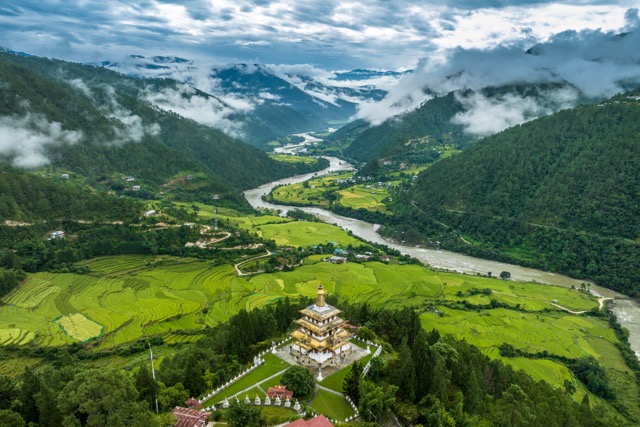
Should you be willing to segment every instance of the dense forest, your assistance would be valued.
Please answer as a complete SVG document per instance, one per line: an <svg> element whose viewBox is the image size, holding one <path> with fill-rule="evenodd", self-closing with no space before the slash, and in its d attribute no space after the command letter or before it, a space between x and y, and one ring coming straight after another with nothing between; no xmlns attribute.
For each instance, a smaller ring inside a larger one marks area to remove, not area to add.
<svg viewBox="0 0 640 427"><path fill-rule="evenodd" d="M561 112L507 130L487 138L461 154L435 164L420 175L414 186L399 194L393 205L396 226L404 229L409 240L419 240L427 236L442 243L443 247L483 257L518 263L591 279L632 296L640 292L638 270L634 267L640 263L639 227L640 197L638 192L640 171L640 102L626 95L600 105L583 106Z"/></svg>
<svg viewBox="0 0 640 427"><path fill-rule="evenodd" d="M0 170L0 222L7 220L21 221L58 220L115 220L137 216L143 209L142 203L131 198L119 198L109 195L105 192L98 192L88 186L78 185L60 177L60 175L55 176L43 177L14 168L4 166Z"/></svg>
<svg viewBox="0 0 640 427"><path fill-rule="evenodd" d="M383 356L374 359L367 377L361 377L362 365L354 364L344 383L344 390L357 404L364 420L359 425L375 425L394 414L402 423L426 426L469 426L488 425L523 426L623 426L632 424L608 405L593 402L586 396L579 404L571 396L575 388L554 389L544 382L537 382L522 371L515 371L507 364L487 358L475 347L465 342L422 329L417 313L409 308L401 311L375 310L359 305L345 307L345 314L363 326L358 333L368 339L374 339L384 347ZM48 364L37 370L27 368L17 380L7 376L0 376L0 421L7 426L25 426L27 422L40 427L109 425L116 426L161 426L171 423L168 413L175 405L180 406L190 396L197 396L220 385L237 374L254 355L270 346L273 339L289 331L299 309L311 302L305 299L295 302L285 298L263 308L248 312L243 310L227 322L209 330L208 336L196 343L176 348L173 355L162 360L154 382L148 363L140 364L129 370L111 369L87 369L80 362L89 355L81 344L48 353ZM256 416L243 427L272 425L283 420L268 419L256 408ZM243 415L230 410L213 414L214 419L224 418L233 425L240 425L234 417ZM121 355L147 351L147 343L141 342L120 349ZM160 416L153 413L157 396ZM150 344L157 346L163 345L161 340L154 339Z"/></svg>
<svg viewBox="0 0 640 427"><path fill-rule="evenodd" d="M171 80L135 79L105 69L55 60L0 53L0 115L8 118L11 123L35 134L47 136L49 141L41 145L34 154L45 157L55 166L67 169L89 178L98 179L115 173L134 176L159 186L181 171L200 172L206 174L212 189L219 193L229 193L249 188L270 180L312 170L320 166L301 163L285 163L274 161L262 151L227 136L219 130L202 125L171 112L163 110L144 100L144 91L176 90L177 83ZM20 161L19 151L3 152L6 161Z"/></svg>

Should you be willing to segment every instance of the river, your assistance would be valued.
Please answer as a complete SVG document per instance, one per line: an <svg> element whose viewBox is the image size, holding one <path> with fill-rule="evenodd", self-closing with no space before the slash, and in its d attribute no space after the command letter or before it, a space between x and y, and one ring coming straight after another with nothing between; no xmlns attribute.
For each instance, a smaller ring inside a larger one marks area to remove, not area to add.
<svg viewBox="0 0 640 427"><path fill-rule="evenodd" d="M303 182L315 176L320 176L339 171L345 171L353 169L352 165L335 157L323 157L330 162L330 166L319 172L300 175L268 183L244 192L244 196L253 207L279 210L283 216L291 209L300 209L315 216L326 223L334 224L346 230L350 230L354 235L371 242L383 244L420 260L436 269L443 269L468 274L486 274L491 271L495 276L504 271L511 272L511 279L528 282L533 282L578 288L586 280L579 280L564 275L506 263L478 258L442 250L425 248L391 242L385 239L377 233L378 225L339 215L324 209L312 207L297 207L275 204L262 200L262 196L270 193L273 188L280 185L288 185ZM591 283L590 290L596 295L608 298L616 298L614 312L622 326L626 327L630 333L629 341L633 349L640 358L640 307L636 302L624 299L629 297L603 287ZM296 146L305 145L306 141ZM317 142L309 140L308 144Z"/></svg>

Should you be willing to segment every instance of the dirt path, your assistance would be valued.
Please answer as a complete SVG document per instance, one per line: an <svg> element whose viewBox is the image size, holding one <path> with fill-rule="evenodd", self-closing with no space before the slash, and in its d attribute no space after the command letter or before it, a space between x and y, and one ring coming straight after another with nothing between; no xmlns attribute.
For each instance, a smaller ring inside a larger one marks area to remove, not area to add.
<svg viewBox="0 0 640 427"><path fill-rule="evenodd" d="M586 313L586 311L573 311L567 308L562 306L555 303L549 303L552 305L556 307L566 311L572 314L574 314L578 315Z"/></svg>
<svg viewBox="0 0 640 427"><path fill-rule="evenodd" d="M34 224L32 223L23 222L17 221L9 220L5 220L4 223L4 225L12 227L25 226L30 226Z"/></svg>
<svg viewBox="0 0 640 427"><path fill-rule="evenodd" d="M614 298L610 298L600 297L599 299L598 297L599 309L602 309L604 305L604 302L608 300L614 300Z"/></svg>
<svg viewBox="0 0 640 427"><path fill-rule="evenodd" d="M266 254L262 255L242 261L234 265L234 267L239 277L240 276L245 276L255 274L262 272L262 271L251 272L249 273L244 273L240 270L239 266L246 263L259 259L271 256L271 252L267 250L266 249Z"/></svg>

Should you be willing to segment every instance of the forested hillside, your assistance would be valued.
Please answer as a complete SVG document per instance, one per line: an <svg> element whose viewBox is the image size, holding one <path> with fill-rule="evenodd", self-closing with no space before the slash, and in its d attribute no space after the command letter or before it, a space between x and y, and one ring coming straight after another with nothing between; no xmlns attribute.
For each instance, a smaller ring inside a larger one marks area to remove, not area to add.
<svg viewBox="0 0 640 427"><path fill-rule="evenodd" d="M462 126L450 122L451 118L457 113L463 111L463 107L456 99L455 94L452 92L444 96L431 99L415 110L400 116L389 119L379 125L370 127L367 122L360 122L360 126L350 129L347 138L352 140L343 152L347 157L362 161L383 157L391 157L402 154L406 151L405 144L411 140L427 138L439 143L449 143L456 142L463 144L473 139L462 132Z"/></svg>
<svg viewBox="0 0 640 427"><path fill-rule="evenodd" d="M487 138L462 154L437 163L422 173L409 194L395 208L411 218L408 223L420 224L417 228L432 235L444 233L445 245L453 249L488 257L513 261L593 279L604 285L631 294L640 291L637 266L640 262L639 228L640 208L640 102L630 93L596 106L583 106L551 115ZM456 232L468 237L466 242L456 237Z"/></svg>
<svg viewBox="0 0 640 427"><path fill-rule="evenodd" d="M0 171L0 222L7 220L29 221L48 220L88 220L92 219L113 220L129 219L139 215L143 208L141 203L131 198L119 198L109 195L105 192L97 192L87 186L76 185L58 176L42 177L13 168L3 167Z"/></svg>
<svg viewBox="0 0 640 427"><path fill-rule="evenodd" d="M4 116L3 129L11 137L31 140L30 144L16 143L13 149L4 148L1 153L5 159L19 166L39 166L47 162L95 179L114 173L136 176L158 185L181 171L201 172L206 175L212 191L223 193L249 188L263 182L296 173L310 168L302 163L286 164L274 161L259 150L226 136L220 131L158 108L140 97L141 91L152 91L175 87L176 83L169 80L146 80L130 78L105 69L53 60L0 53L0 118Z"/></svg>

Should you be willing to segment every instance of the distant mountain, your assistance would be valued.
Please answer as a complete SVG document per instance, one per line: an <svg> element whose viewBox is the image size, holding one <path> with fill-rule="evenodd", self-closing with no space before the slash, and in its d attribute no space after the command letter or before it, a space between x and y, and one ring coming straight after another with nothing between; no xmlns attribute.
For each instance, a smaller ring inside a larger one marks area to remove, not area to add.
<svg viewBox="0 0 640 427"><path fill-rule="evenodd" d="M8 53L0 53L0 132L2 139L12 144L0 144L0 154L4 161L20 167L39 167L47 163L85 176L97 183L110 177L131 175L143 182L157 186L165 183L177 174L187 171L205 176L203 186L213 192L227 195L241 203L239 191L273 179L299 172L299 166L286 165L272 160L259 150L229 137L220 131L197 123L158 106L159 100L166 98L180 99L185 102L195 99L199 102L208 101L217 108L226 108L224 102L192 89L185 94L183 84L167 79L139 79L125 76L103 68L41 58L20 56Z"/></svg>
<svg viewBox="0 0 640 427"><path fill-rule="evenodd" d="M267 142L295 133L325 129L337 123L348 121L356 112L358 104L365 101L378 101L386 95L386 91L377 87L374 81L364 79L386 76L391 80L399 78L403 73L360 70L354 71L355 79L347 79L348 73L338 73L322 79L296 72L282 72L275 67L259 64L237 64L220 67L200 66L193 61L177 57L146 57L139 55L132 55L120 61L107 61L97 64L129 75L145 77L172 78L219 99L232 109L226 111L224 118L233 120L240 124L238 136L253 145L263 148ZM199 114L192 117L201 123L217 127L213 120L208 120L206 115ZM347 83L346 80L363 80L360 83Z"/></svg>
<svg viewBox="0 0 640 427"><path fill-rule="evenodd" d="M585 277L631 295L640 292L640 275L636 267L640 262L640 192L640 142L640 91L616 97L599 105L586 105L552 114L486 138L461 154L436 163L422 173L413 187L397 208L403 210L412 205L418 208L411 215L422 223L417 228L449 236L445 243L449 248L475 254L567 273L577 277ZM457 238L461 232L468 241Z"/></svg>
<svg viewBox="0 0 640 427"><path fill-rule="evenodd" d="M374 78L385 77L391 77L398 78L404 75L412 73L414 71L410 70L401 72L385 70L357 69L349 71L337 72L335 79L339 81L352 80L370 80Z"/></svg>

